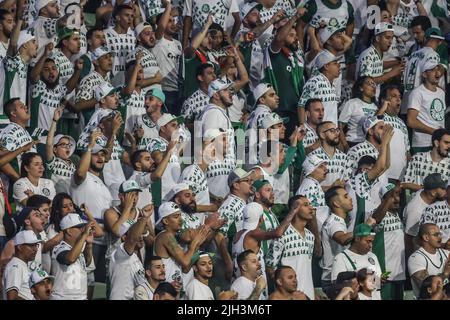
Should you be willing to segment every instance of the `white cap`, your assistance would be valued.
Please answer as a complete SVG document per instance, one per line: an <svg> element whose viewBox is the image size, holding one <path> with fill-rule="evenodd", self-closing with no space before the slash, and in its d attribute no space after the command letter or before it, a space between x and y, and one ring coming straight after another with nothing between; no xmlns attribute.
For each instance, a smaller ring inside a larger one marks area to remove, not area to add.
<svg viewBox="0 0 450 320"><path fill-rule="evenodd" d="M174 202L165 202L160 205L160 206L158 210L159 218L157 222L155 223L155 227L157 227L162 228L161 224L163 219L173 214L181 211L181 210L178 205Z"/></svg>
<svg viewBox="0 0 450 320"><path fill-rule="evenodd" d="M281 123L287 123L289 120L289 118L282 118L276 113L273 112L266 115L265 115L262 121L262 127L263 129L267 129L274 125Z"/></svg>
<svg viewBox="0 0 450 320"><path fill-rule="evenodd" d="M70 156L73 155L74 151L75 151L76 143L74 139L70 136L65 135L61 134L59 134L54 137L54 141L53 145L55 146L59 143L62 138L67 138L72 146L70 148Z"/></svg>
<svg viewBox="0 0 450 320"><path fill-rule="evenodd" d="M95 154L100 152L101 151L105 151L107 154L108 150L107 151L106 147L103 146L98 143L96 143L93 148L91 154Z"/></svg>
<svg viewBox="0 0 450 320"><path fill-rule="evenodd" d="M54 280L54 276L50 276L45 270L42 270L38 268L39 269L35 269L31 274L29 281L29 286L30 288L41 282L46 279L49 279Z"/></svg>
<svg viewBox="0 0 450 320"><path fill-rule="evenodd" d="M377 123L382 122L383 122L382 116L376 117L378 116L369 116L362 119L362 128L364 133L367 134L368 130L375 126Z"/></svg>
<svg viewBox="0 0 450 320"><path fill-rule="evenodd" d="M116 92L120 89L118 88L114 88L109 82L105 81L106 82L103 82L96 87L95 88L95 97L97 101L99 101L107 96Z"/></svg>
<svg viewBox="0 0 450 320"><path fill-rule="evenodd" d="M303 163L303 167L304 175L307 176L314 172L320 165L324 163L327 164L327 162L326 161L321 159L314 155L310 156L307 156L304 162Z"/></svg>
<svg viewBox="0 0 450 320"><path fill-rule="evenodd" d="M190 187L188 183L182 182L173 186L172 188L167 194L164 198L163 201L169 201L173 199L179 192L187 190L190 190Z"/></svg>
<svg viewBox="0 0 450 320"><path fill-rule="evenodd" d="M225 131L219 129L211 128L206 131L203 136L203 141L211 141L215 140L218 136L225 134Z"/></svg>
<svg viewBox="0 0 450 320"><path fill-rule="evenodd" d="M341 29L331 26L327 26L319 30L319 38L322 44L325 44L331 37L333 35Z"/></svg>
<svg viewBox="0 0 450 320"><path fill-rule="evenodd" d="M393 183L389 183L387 184L382 186L379 191L379 195L381 199L390 191L396 187Z"/></svg>
<svg viewBox="0 0 450 320"><path fill-rule="evenodd" d="M34 244L42 242L42 240L38 239L37 236L34 231L30 230L23 230L25 231L21 231L16 234L13 241L15 246L23 244Z"/></svg>
<svg viewBox="0 0 450 320"><path fill-rule="evenodd" d="M320 70L322 67L331 62L339 60L338 59L338 58L327 50L322 50L317 56L315 60L315 64L318 69Z"/></svg>
<svg viewBox="0 0 450 320"><path fill-rule="evenodd" d="M129 229L130 229L133 224L134 226L135 221L131 219L129 219L120 225L119 230L119 235L122 236L127 233Z"/></svg>
<svg viewBox="0 0 450 320"><path fill-rule="evenodd" d="M439 65L439 63L437 61L433 60L425 60L427 61L422 61L420 64L420 72L422 73L433 69Z"/></svg>
<svg viewBox="0 0 450 320"><path fill-rule="evenodd" d="M126 193L135 191L140 192L142 192L142 190L139 185L135 180L129 179L130 180L126 180L121 183L119 189L119 193Z"/></svg>
<svg viewBox="0 0 450 320"><path fill-rule="evenodd" d="M60 222L60 226L61 230L64 230L75 227L79 227L83 226L87 224L87 221L82 219L79 214L74 213L70 213L66 215L66 216L62 218Z"/></svg>
<svg viewBox="0 0 450 320"><path fill-rule="evenodd" d="M233 85L233 82L224 82L224 81L220 79L215 79L217 80L212 81L209 86L208 89L208 96L211 98L215 93L228 88L232 85Z"/></svg>
<svg viewBox="0 0 450 320"><path fill-rule="evenodd" d="M107 47L104 46L96 48L92 53L91 56L92 61L96 61L103 56L107 54L111 53Z"/></svg>
<svg viewBox="0 0 450 320"><path fill-rule="evenodd" d="M227 183L228 181L228 185L230 188L233 184L234 183L247 177L251 175L252 174L252 170L248 172L241 168L237 168L235 169L229 173Z"/></svg>
<svg viewBox="0 0 450 320"><path fill-rule="evenodd" d="M375 27L374 36L375 34L375 36L384 32L385 32L389 31L394 32L394 28L393 28L392 24L385 22L379 22Z"/></svg>
<svg viewBox="0 0 450 320"><path fill-rule="evenodd" d="M258 227L260 218L263 215L264 211L263 207L258 203L254 202L251 202L244 207L243 212L243 229L250 230L254 230Z"/></svg>
<svg viewBox="0 0 450 320"><path fill-rule="evenodd" d="M245 18L258 4L257 2L244 2L243 5L240 6L240 16L241 20L244 20Z"/></svg>
<svg viewBox="0 0 450 320"><path fill-rule="evenodd" d="M114 110L106 108L100 108L98 109L97 110L97 124L100 124L103 119L112 116L114 114Z"/></svg>
<svg viewBox="0 0 450 320"><path fill-rule="evenodd" d="M39 11L47 5L47 4L57 2L57 0L36 0L35 7L37 13L39 13Z"/></svg>
<svg viewBox="0 0 450 320"><path fill-rule="evenodd" d="M20 33L17 44L17 47L18 49L24 44L31 40L35 39L35 37L30 33L26 30L22 30Z"/></svg>
<svg viewBox="0 0 450 320"><path fill-rule="evenodd" d="M180 116L178 117L168 113L164 113L157 121L156 125L158 132L160 129L160 128L172 121L175 120L179 123L182 123L184 119L184 118Z"/></svg>
<svg viewBox="0 0 450 320"><path fill-rule="evenodd" d="M264 95L271 87L272 89L272 85L268 83L261 83L257 85L258 86L254 89L253 93L255 100L256 104L258 100L258 99Z"/></svg>
<svg viewBox="0 0 450 320"><path fill-rule="evenodd" d="M138 38L141 32L147 28L152 28L151 24L148 24L150 23L144 21L144 22L139 23L135 28L135 37Z"/></svg>

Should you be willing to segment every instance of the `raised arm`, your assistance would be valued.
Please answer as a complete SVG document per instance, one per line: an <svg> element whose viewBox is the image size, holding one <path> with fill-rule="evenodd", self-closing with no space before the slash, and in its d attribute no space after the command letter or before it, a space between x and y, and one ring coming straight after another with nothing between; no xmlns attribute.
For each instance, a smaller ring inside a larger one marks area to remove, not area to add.
<svg viewBox="0 0 450 320"><path fill-rule="evenodd" d="M295 24L301 16L303 16L306 11L305 8L298 8L298 9L295 15L289 19L288 23L278 30L276 34L274 39L271 44L271 50L274 52L279 52L283 46L284 40L288 35L290 31Z"/></svg>
<svg viewBox="0 0 450 320"><path fill-rule="evenodd" d="M193 38L191 42L191 46L185 48L185 57L189 59L193 58L195 54L195 52L200 46L205 37L207 36L209 29L213 22L212 14L208 14L207 20L201 31Z"/></svg>
<svg viewBox="0 0 450 320"><path fill-rule="evenodd" d="M54 43L50 42L45 47L44 53L43 54L32 69L30 73L30 80L32 84L34 84L38 82L40 78L40 75L42 71L45 61L48 57L50 53L53 49L53 44Z"/></svg>
<svg viewBox="0 0 450 320"><path fill-rule="evenodd" d="M79 82L81 74L81 72L83 68L83 61L82 59L78 59L75 64L74 72L72 76L67 82L66 84L67 92L68 93L72 92L77 86Z"/></svg>
<svg viewBox="0 0 450 320"><path fill-rule="evenodd" d="M89 237L93 227L93 223L88 223L85 227L85 228L82 234L80 235L75 244L70 251L69 250L65 256L65 263L68 265L75 263L82 252L85 243L87 238Z"/></svg>
<svg viewBox="0 0 450 320"><path fill-rule="evenodd" d="M121 215L118 215L114 209L108 209L105 213L104 217L105 221L105 226L111 233L117 237L120 237L120 226L127 221L130 217L133 208L133 204L136 200L137 196L133 193L125 193L125 199L123 209Z"/></svg>
<svg viewBox="0 0 450 320"><path fill-rule="evenodd" d="M58 106L55 110L53 117L52 123L49 129L46 141L46 158L47 162L51 162L53 160L54 156L53 149L54 141L54 137L56 130L57 124L61 117L63 113L63 108L59 107Z"/></svg>
<svg viewBox="0 0 450 320"><path fill-rule="evenodd" d="M123 90L122 91L123 95L130 96L134 91L135 90L138 73L142 70L141 61L143 55L141 51L137 53L136 54L136 61L130 78L127 84Z"/></svg>
<svg viewBox="0 0 450 320"><path fill-rule="evenodd" d="M249 232L249 236L258 241L268 240L276 238L280 238L284 233L290 224L293 218L297 212L299 208L293 208L278 227L276 229L269 231L264 231L260 229L256 229L252 231Z"/></svg>
<svg viewBox="0 0 450 320"><path fill-rule="evenodd" d="M390 142L394 133L393 129L390 125L386 125L383 132L382 136L382 140L380 153L378 158L373 168L367 172L369 181L373 181L389 168L390 148Z"/></svg>
<svg viewBox="0 0 450 320"><path fill-rule="evenodd" d="M134 251L138 242L140 241L141 237L145 230L148 221L153 211L154 210L145 210L147 211L143 211L143 216L139 218L137 222L133 225L132 225L128 231L124 245L124 249L130 256Z"/></svg>
<svg viewBox="0 0 450 320"><path fill-rule="evenodd" d="M166 1L166 6L163 14L157 26L157 28L155 32L155 36L156 40L160 40L163 36L168 24L169 20L171 17L171 12L172 8L171 1Z"/></svg>
<svg viewBox="0 0 450 320"><path fill-rule="evenodd" d="M78 166L74 174L74 180L77 185L79 185L83 183L86 178L87 173L89 169L91 160L91 153L96 143L96 140L102 136L103 135L100 130L95 130L91 133L90 140L88 146L87 151L84 152L82 156Z"/></svg>
<svg viewBox="0 0 450 320"><path fill-rule="evenodd" d="M33 146L39 143L39 141L33 141L19 148L14 151L10 151L4 150L0 151L0 167L7 165L21 154L30 151Z"/></svg>

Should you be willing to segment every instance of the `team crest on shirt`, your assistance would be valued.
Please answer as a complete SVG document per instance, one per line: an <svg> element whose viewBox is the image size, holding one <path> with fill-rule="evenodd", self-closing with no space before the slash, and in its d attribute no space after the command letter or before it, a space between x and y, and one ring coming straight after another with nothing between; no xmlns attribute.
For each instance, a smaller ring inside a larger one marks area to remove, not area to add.
<svg viewBox="0 0 450 320"><path fill-rule="evenodd" d="M330 18L329 23L328 21L328 25L332 27L336 27L338 24L338 20L335 18Z"/></svg>
<svg viewBox="0 0 450 320"><path fill-rule="evenodd" d="M375 265L375 260L371 257L369 257L368 260L370 264Z"/></svg>
<svg viewBox="0 0 450 320"><path fill-rule="evenodd" d="M204 4L202 7L202 12L207 13L209 13L210 9L210 6L208 4Z"/></svg>
<svg viewBox="0 0 450 320"><path fill-rule="evenodd" d="M50 195L50 190L47 188L43 188L42 191L43 195L47 197Z"/></svg>
<svg viewBox="0 0 450 320"><path fill-rule="evenodd" d="M437 121L441 121L444 120L444 114L445 114L444 110L445 110L443 102L440 99L436 98L431 102L430 114L433 119Z"/></svg>

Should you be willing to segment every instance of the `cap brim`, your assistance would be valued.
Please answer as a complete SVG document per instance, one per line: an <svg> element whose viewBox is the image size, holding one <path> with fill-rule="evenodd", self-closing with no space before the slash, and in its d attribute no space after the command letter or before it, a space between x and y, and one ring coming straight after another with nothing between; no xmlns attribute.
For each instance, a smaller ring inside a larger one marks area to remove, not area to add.
<svg viewBox="0 0 450 320"><path fill-rule="evenodd" d="M134 188L126 191L120 192L122 193L126 193L135 191L140 192L141 192L143 191L139 188Z"/></svg>
<svg viewBox="0 0 450 320"><path fill-rule="evenodd" d="M430 35L429 38L432 38L440 40L445 40L445 37L437 35Z"/></svg>
<svg viewBox="0 0 450 320"><path fill-rule="evenodd" d="M116 87L114 88L110 91L108 93L105 97L117 92L121 90L121 89L120 87Z"/></svg>

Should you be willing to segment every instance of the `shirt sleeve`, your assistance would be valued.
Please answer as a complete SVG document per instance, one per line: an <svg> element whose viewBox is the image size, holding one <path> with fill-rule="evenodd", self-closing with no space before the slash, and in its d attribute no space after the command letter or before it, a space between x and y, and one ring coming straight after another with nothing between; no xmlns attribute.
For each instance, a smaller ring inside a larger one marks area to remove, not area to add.
<svg viewBox="0 0 450 320"><path fill-rule="evenodd" d="M408 101L408 109L414 109L420 111L422 103L421 95L420 94L419 90L415 89L410 93Z"/></svg>
<svg viewBox="0 0 450 320"><path fill-rule="evenodd" d="M134 293L134 300L149 300L149 298L144 288L140 285L139 285L135 288Z"/></svg>
<svg viewBox="0 0 450 320"><path fill-rule="evenodd" d="M20 202L27 198L28 197L25 193L25 191L29 189L29 187L22 178L15 182L17 183L14 183L13 190L13 195L14 199Z"/></svg>
<svg viewBox="0 0 450 320"><path fill-rule="evenodd" d="M344 259L348 259L341 253L335 257L332 267L331 281L335 281L340 272L348 271Z"/></svg>
<svg viewBox="0 0 450 320"><path fill-rule="evenodd" d="M230 10L230 14L237 13L239 13L239 6L238 8L237 0L231 0Z"/></svg>
<svg viewBox="0 0 450 320"><path fill-rule="evenodd" d="M331 238L333 237L335 233L340 232L348 233L347 232L347 230L342 224L335 221L330 225L330 229L329 234Z"/></svg>
<svg viewBox="0 0 450 320"><path fill-rule="evenodd" d="M347 101L344 105L343 107L340 115L338 121L344 124L347 124L349 121L353 112L352 103L351 101Z"/></svg>
<svg viewBox="0 0 450 320"><path fill-rule="evenodd" d="M23 271L19 266L17 263L14 264L7 268L7 272L4 275L4 288L5 292L8 292L12 290L17 290L15 291L19 292L21 286L21 282L23 275L22 276Z"/></svg>
<svg viewBox="0 0 450 320"><path fill-rule="evenodd" d="M305 107L307 101L312 98L318 96L318 90L317 83L314 81L308 81L305 85L302 94L298 103L298 107Z"/></svg>
<svg viewBox="0 0 450 320"><path fill-rule="evenodd" d="M192 10L193 0L185 0L185 2L183 10L183 16L187 16L192 17Z"/></svg>
<svg viewBox="0 0 450 320"><path fill-rule="evenodd" d="M412 254L408 260L408 266L409 274L412 275L417 272L422 270L426 270L427 268L427 263L426 259L423 255L416 252L417 253Z"/></svg>
<svg viewBox="0 0 450 320"><path fill-rule="evenodd" d="M116 262L120 262L128 260L132 255L129 255L124 248L124 243L121 243L119 247L117 248L113 254Z"/></svg>

